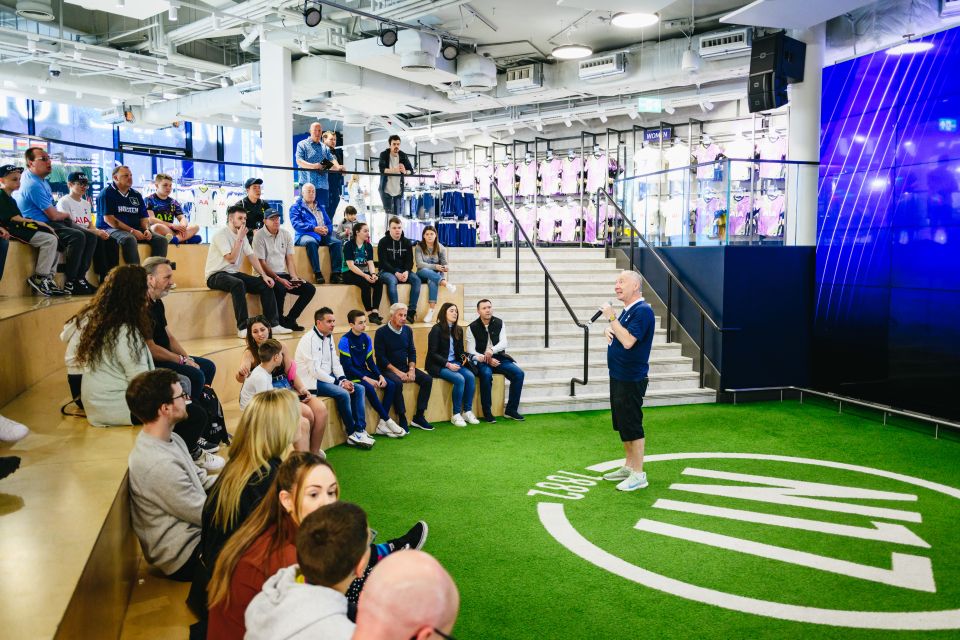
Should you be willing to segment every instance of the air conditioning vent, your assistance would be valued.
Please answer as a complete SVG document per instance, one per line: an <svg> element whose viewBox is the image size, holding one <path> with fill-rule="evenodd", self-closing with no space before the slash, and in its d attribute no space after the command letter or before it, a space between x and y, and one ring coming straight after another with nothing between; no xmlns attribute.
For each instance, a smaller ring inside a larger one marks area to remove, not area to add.
<svg viewBox="0 0 960 640"><path fill-rule="evenodd" d="M960 0L941 0L940 7L940 16L952 16L960 14Z"/></svg>
<svg viewBox="0 0 960 640"><path fill-rule="evenodd" d="M626 70L626 53L620 52L579 62L579 78L583 80L600 78L623 74Z"/></svg>
<svg viewBox="0 0 960 640"><path fill-rule="evenodd" d="M133 111L124 105L105 110L101 112L101 120L105 123L112 125L117 125L130 123L131 124L135 122L135 117Z"/></svg>
<svg viewBox="0 0 960 640"><path fill-rule="evenodd" d="M743 28L719 33L711 33L699 37L699 54L701 58L706 59L738 55L750 52L752 40L752 28Z"/></svg>
<svg viewBox="0 0 960 640"><path fill-rule="evenodd" d="M506 71L506 90L511 93L521 93L541 89L543 85L543 81L542 64L536 63L511 68Z"/></svg>

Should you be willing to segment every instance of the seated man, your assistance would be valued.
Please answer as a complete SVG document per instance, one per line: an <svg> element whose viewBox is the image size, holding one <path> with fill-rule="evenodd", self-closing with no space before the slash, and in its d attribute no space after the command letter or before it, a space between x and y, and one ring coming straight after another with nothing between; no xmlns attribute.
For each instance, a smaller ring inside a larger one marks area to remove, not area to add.
<svg viewBox="0 0 960 640"><path fill-rule="evenodd" d="M171 579L184 582L191 581L200 563L201 516L208 490L214 483L215 478L193 462L183 439L173 431L176 424L187 418L186 396L175 372L165 369L157 369L139 375L132 380L126 392L126 401L130 411L144 423L128 459L128 476L132 526L140 542L145 558Z"/></svg>
<svg viewBox="0 0 960 640"><path fill-rule="evenodd" d="M334 345L333 332L335 325L334 311L327 307L322 307L316 311L314 328L302 337L294 354L299 374L303 379L306 386L313 389L315 394L320 397L332 397L336 404L344 429L347 434L346 445L367 449L372 448L376 441L366 433L364 406L364 387L353 383L346 378Z"/></svg>
<svg viewBox="0 0 960 640"><path fill-rule="evenodd" d="M351 310L348 314L348 322L351 328L340 340L339 345L340 360L347 378L356 384L362 385L365 391L365 396L370 405L380 417L376 433L393 438L406 436L407 432L389 417L389 409L394 403L394 396L399 386L392 380L387 380L381 373L376 364L373 351L373 342L365 332L367 325L365 312L358 310ZM382 404L376 393L377 388L385 389Z"/></svg>
<svg viewBox="0 0 960 640"><path fill-rule="evenodd" d="M147 273L148 296L153 327L152 339L146 341L156 366L170 369L188 378L190 382L190 393L192 400L197 401L202 395L204 386L212 384L216 371L216 366L211 360L197 356L190 356L168 328L163 300L173 287L173 270L171 261L163 257L149 257L143 265Z"/></svg>
<svg viewBox="0 0 960 640"><path fill-rule="evenodd" d="M416 383L419 387L416 412L412 420L413 425L429 432L435 428L427 421L425 415L432 387L432 379L430 375L416 367L416 352L412 330L406 325L408 316L407 306L402 303L396 303L390 306L390 316L387 323L376 331L374 340L375 362L385 377L397 383L397 390L394 397L394 406L400 427L407 432L408 426L402 390L403 383Z"/></svg>
<svg viewBox="0 0 960 640"><path fill-rule="evenodd" d="M377 246L378 265L380 270L380 281L384 283L391 305L395 304L399 301L398 294L398 284L409 284L411 288L407 316L407 322L412 324L415 320L416 311L421 285L421 281L414 271L414 261L413 248L410 242L403 233L402 222L397 216L390 217L387 234L379 242Z"/></svg>
<svg viewBox="0 0 960 640"><path fill-rule="evenodd" d="M477 304L479 317L471 322L466 333L467 343L467 355L477 364L483 420L489 423L496 422L491 410L492 397L492 377L495 373L504 375L510 383L509 394L504 413L505 417L521 421L525 419L518 410L524 378L524 372L506 352L507 344L507 336L503 321L493 315L492 304L489 299L481 299Z"/></svg>
<svg viewBox="0 0 960 640"><path fill-rule="evenodd" d="M324 284L325 280L321 273L318 246L329 246L331 266L331 284L341 284L342 252L342 242L334 236L334 231L331 220L324 208L326 204L317 201L317 191L313 184L306 183L301 188L301 195L290 211L290 222L296 232L296 245L305 247L312 267L317 284Z"/></svg>
<svg viewBox="0 0 960 640"><path fill-rule="evenodd" d="M27 279L27 283L35 292L44 296L62 296L66 293L58 287L54 279L55 270L58 259L58 239L53 229L48 224L28 219L21 215L20 209L11 194L20 187L22 169L13 165L3 165L0 169L0 227L11 237L37 248L38 252L34 274Z"/></svg>
<svg viewBox="0 0 960 640"><path fill-rule="evenodd" d="M58 211L69 214L75 226L88 231L96 235L96 246L93 256L93 267L101 284L108 272L119 264L119 245L111 239L108 231L96 227L90 202L86 197L89 186L89 179L84 171L76 171L68 174L67 181L69 192L58 200L57 205Z"/></svg>
<svg viewBox="0 0 960 640"><path fill-rule="evenodd" d="M141 264L137 246L139 242L150 243L152 256L167 256L168 238L152 234L149 228L147 209L143 196L132 187L133 179L131 169L121 165L113 169L113 182L102 191L98 199L97 228L106 230L119 245L125 264Z"/></svg>
<svg viewBox="0 0 960 640"><path fill-rule="evenodd" d="M271 207L262 197L262 191L263 179L254 177L246 180L244 185L247 195L235 204L243 208L247 215L245 222L247 239L252 243L255 231L259 229L263 226L265 212Z"/></svg>
<svg viewBox="0 0 960 640"><path fill-rule="evenodd" d="M271 277L274 281L273 289L280 325L293 331L303 331L304 327L298 325L297 320L317 292L315 286L299 278L295 267L293 239L290 232L280 227L280 213L270 208L265 215L264 226L254 234L253 247L255 258L258 264L257 271ZM297 298L288 315L284 313L285 297L287 292Z"/></svg>
<svg viewBox="0 0 960 640"><path fill-rule="evenodd" d="M275 284L272 278L265 274L258 276L240 272L240 266L246 256L253 267L254 253L246 234L246 212L240 205L233 205L227 209L227 224L212 236L205 267L206 284L209 288L229 292L231 296L238 330L238 337L246 338L248 313L246 294L259 294L264 315L272 325L272 333L277 334L290 334L291 330L280 326L275 297L271 289Z"/></svg>
<svg viewBox="0 0 960 640"><path fill-rule="evenodd" d="M303 518L296 535L297 565L284 568L267 580L261 591L249 604L244 615L247 640L278 640L312 638L331 640L351 640L355 626L348 617L348 602L346 594L354 580L363 577L370 557L369 539L370 535L365 512L357 505L339 501L321 507Z"/></svg>
<svg viewBox="0 0 960 640"><path fill-rule="evenodd" d="M174 179L169 175L160 173L155 176L154 183L156 187L156 192L146 198L146 203L149 227L152 233L162 236L167 237L171 244L197 244L201 242L201 237L197 235L200 229L199 225L190 225L180 203L175 199L170 197Z"/></svg>
<svg viewBox="0 0 960 640"><path fill-rule="evenodd" d="M451 577L435 558L423 551L408 550L392 554L379 562L368 578L359 599L354 640L397 640L433 638L438 635L449 638L458 616L460 598L457 588ZM398 598L397 593L402 593L404 597Z"/></svg>

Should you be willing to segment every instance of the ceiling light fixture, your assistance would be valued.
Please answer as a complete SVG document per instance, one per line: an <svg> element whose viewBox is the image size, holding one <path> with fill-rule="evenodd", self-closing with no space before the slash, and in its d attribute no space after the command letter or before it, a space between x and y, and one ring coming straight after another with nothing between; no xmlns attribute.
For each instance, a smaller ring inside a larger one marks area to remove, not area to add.
<svg viewBox="0 0 960 640"><path fill-rule="evenodd" d="M252 48L254 44L261 34L261 29L255 26L248 31L238 46L242 51L247 52Z"/></svg>
<svg viewBox="0 0 960 640"><path fill-rule="evenodd" d="M307 43L306 37L302 37L299 43L299 47L301 52L306 55L309 55L309 47Z"/></svg>
<svg viewBox="0 0 960 640"><path fill-rule="evenodd" d="M200 71L196 70L194 73L193 77L195 82L201 82L202 80L202 76Z"/></svg>
<svg viewBox="0 0 960 640"><path fill-rule="evenodd" d="M125 8L125 0L116 0L116 8L121 9Z"/></svg>
<svg viewBox="0 0 960 640"><path fill-rule="evenodd" d="M169 21L174 22L178 21L178 12L179 4L171 2L168 12L168 17Z"/></svg>
<svg viewBox="0 0 960 640"><path fill-rule="evenodd" d="M30 53L35 53L37 49L37 42L31 39L27 39L27 51Z"/></svg>
<svg viewBox="0 0 960 640"><path fill-rule="evenodd" d="M508 127L508 130L511 135L515 135L516 131L514 125L513 127L512 125Z"/></svg>
<svg viewBox="0 0 960 640"><path fill-rule="evenodd" d="M627 113L628 117L632 120L636 120L637 119L639 115L636 111L631 110Z"/></svg>
<svg viewBox="0 0 960 640"><path fill-rule="evenodd" d="M234 114L233 116L232 114L232 120L234 123L238 123L239 121L239 120L238 116Z"/></svg>
<svg viewBox="0 0 960 640"><path fill-rule="evenodd" d="M665 105L664 110L666 113L671 115L675 113L676 109L672 106L666 106Z"/></svg>
<svg viewBox="0 0 960 640"><path fill-rule="evenodd" d="M570 118L568 117L564 119L564 123L567 128L573 127L572 126L572 122Z"/></svg>
<svg viewBox="0 0 960 640"><path fill-rule="evenodd" d="M227 78L221 76L220 81L220 86L225 89L229 87L229 84Z"/></svg>
<svg viewBox="0 0 960 640"><path fill-rule="evenodd" d="M600 119L602 123L607 123L608 119L604 111L600 111L599 114L599 119Z"/></svg>
<svg viewBox="0 0 960 640"><path fill-rule="evenodd" d="M83 92L78 90L75 93L75 97L78 99L82 99L83 97Z"/></svg>
<svg viewBox="0 0 960 640"><path fill-rule="evenodd" d="M219 31L220 27L219 16L213 12L211 15L211 27L213 31Z"/></svg>
<svg viewBox="0 0 960 640"><path fill-rule="evenodd" d="M123 58L119 58L117 62L117 68L120 69L125 69L126 65L126 63L124 59Z"/></svg>
<svg viewBox="0 0 960 640"><path fill-rule="evenodd" d="M904 37L904 42L890 48L884 52L888 55L894 56L907 55L927 52L934 47L933 43L929 41L912 40L914 34L906 34Z"/></svg>
<svg viewBox="0 0 960 640"><path fill-rule="evenodd" d="M555 58L564 60L579 59L590 56L593 52L592 48L585 45L575 44L564 44L554 48L551 53Z"/></svg>
<svg viewBox="0 0 960 640"><path fill-rule="evenodd" d="M659 16L654 13L632 12L622 12L614 15L611 20L612 25L619 28L634 29L651 26L659 22Z"/></svg>
<svg viewBox="0 0 960 640"><path fill-rule="evenodd" d="M304 4L303 15L306 26L313 28L319 25L322 20L322 8L319 2L307 0Z"/></svg>
<svg viewBox="0 0 960 640"><path fill-rule="evenodd" d="M77 62L83 61L82 60L82 54L81 50L77 49L73 52L73 60Z"/></svg>
<svg viewBox="0 0 960 640"><path fill-rule="evenodd" d="M162 63L158 63L157 66L157 71L158 75L163 76L165 73L165 65Z"/></svg>
<svg viewBox="0 0 960 640"><path fill-rule="evenodd" d="M46 87L42 84L38 86L38 93L42 95L46 94L47 92Z"/></svg>
<svg viewBox="0 0 960 640"><path fill-rule="evenodd" d="M378 39L379 45L386 47L393 47L396 43L398 39L397 30L392 27L384 27L381 23Z"/></svg>
<svg viewBox="0 0 960 640"><path fill-rule="evenodd" d="M542 132L543 130L543 125L541 121L537 121L535 124L535 127L538 132Z"/></svg>
<svg viewBox="0 0 960 640"><path fill-rule="evenodd" d="M704 99L700 99L699 105L702 111L705 112L711 111L715 105L711 101Z"/></svg>

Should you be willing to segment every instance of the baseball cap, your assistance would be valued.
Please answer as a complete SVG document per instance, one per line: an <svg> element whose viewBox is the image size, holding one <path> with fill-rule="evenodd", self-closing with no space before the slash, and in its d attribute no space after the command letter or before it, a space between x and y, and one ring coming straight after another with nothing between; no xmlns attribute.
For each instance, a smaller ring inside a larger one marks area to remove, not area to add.
<svg viewBox="0 0 960 640"><path fill-rule="evenodd" d="M4 165L0 166L0 177L4 177L14 171L18 171L22 173L23 168L15 165L9 164Z"/></svg>
<svg viewBox="0 0 960 640"><path fill-rule="evenodd" d="M252 186L258 184L263 184L263 180L260 178L250 178L245 181L244 186L245 189L249 189Z"/></svg>
<svg viewBox="0 0 960 640"><path fill-rule="evenodd" d="M89 180L85 173L81 171L71 172L67 177L67 181L70 183L81 182L89 182Z"/></svg>
<svg viewBox="0 0 960 640"><path fill-rule="evenodd" d="M275 217L280 217L282 214L278 210L270 208L272 209L267 209L264 213L264 219Z"/></svg>

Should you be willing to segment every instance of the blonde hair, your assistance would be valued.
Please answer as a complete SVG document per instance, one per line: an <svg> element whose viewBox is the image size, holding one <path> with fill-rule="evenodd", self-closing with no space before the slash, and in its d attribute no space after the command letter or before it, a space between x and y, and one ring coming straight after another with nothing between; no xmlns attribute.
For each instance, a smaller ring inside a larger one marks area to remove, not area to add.
<svg viewBox="0 0 960 640"><path fill-rule="evenodd" d="M162 181L168 181L173 182L173 178L169 175L164 173L157 173L154 179L154 184L158 184Z"/></svg>
<svg viewBox="0 0 960 640"><path fill-rule="evenodd" d="M238 520L241 496L249 482L262 480L267 472L269 460L282 457L293 443L299 429L300 412L298 398L292 391L285 389L274 389L256 394L242 413L231 447L230 458L208 499L215 501L213 523L223 531L231 531L239 524Z"/></svg>

